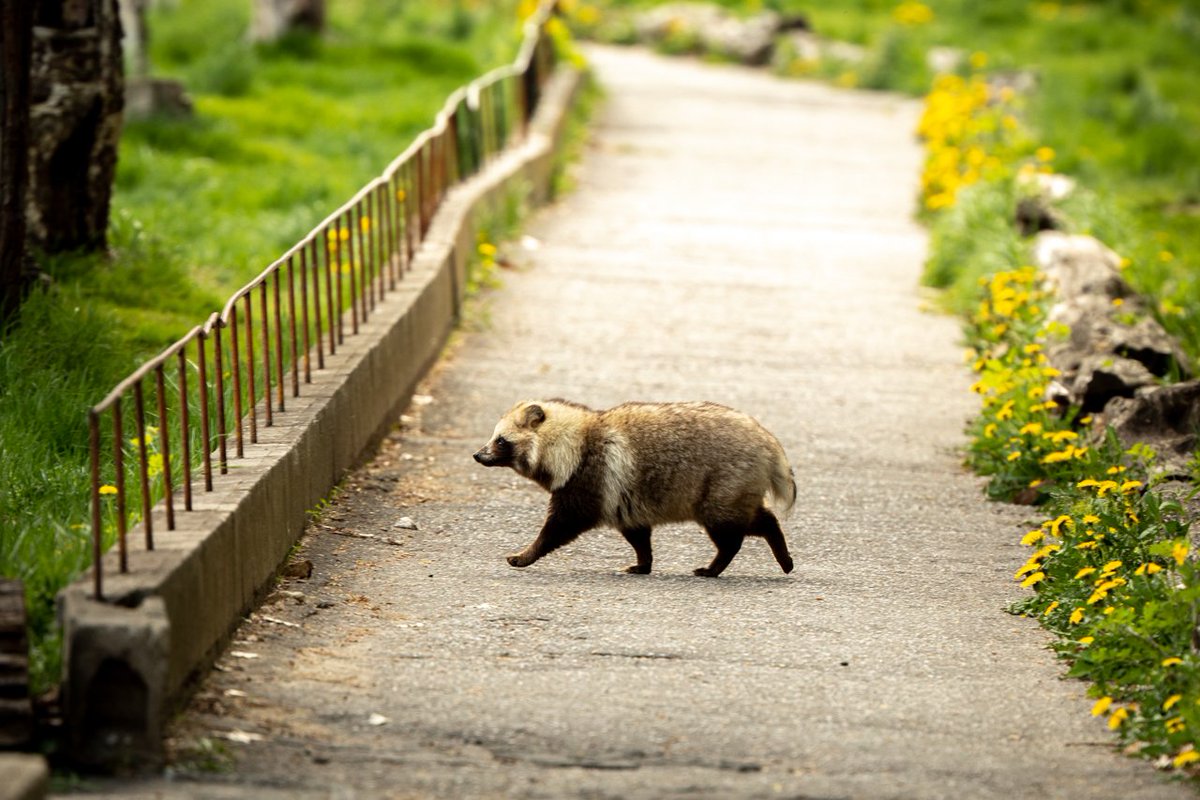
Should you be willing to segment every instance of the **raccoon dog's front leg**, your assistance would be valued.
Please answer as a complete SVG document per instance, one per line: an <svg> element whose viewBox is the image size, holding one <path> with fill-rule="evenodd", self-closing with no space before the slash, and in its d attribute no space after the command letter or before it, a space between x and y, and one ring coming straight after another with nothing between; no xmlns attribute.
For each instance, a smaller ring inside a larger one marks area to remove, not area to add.
<svg viewBox="0 0 1200 800"><path fill-rule="evenodd" d="M508 556L507 561L511 566L520 568L528 566L559 547L572 541L582 533L597 525L597 520L594 514L585 513L568 503L562 503L555 494L551 499L547 517L536 539L522 551Z"/></svg>
<svg viewBox="0 0 1200 800"><path fill-rule="evenodd" d="M637 563L626 567L625 572L633 574L649 574L652 566L652 552L650 539L652 529L648 527L639 527L635 528L621 529L623 535L636 552Z"/></svg>

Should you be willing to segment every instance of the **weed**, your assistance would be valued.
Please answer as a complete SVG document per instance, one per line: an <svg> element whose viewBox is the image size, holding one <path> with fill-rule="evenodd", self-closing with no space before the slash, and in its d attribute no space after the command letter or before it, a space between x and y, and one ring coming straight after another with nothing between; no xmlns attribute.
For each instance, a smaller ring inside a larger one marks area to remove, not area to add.
<svg viewBox="0 0 1200 800"><path fill-rule="evenodd" d="M204 774L221 774L231 772L236 764L234 755L226 743L220 740L208 737L198 737L182 745L174 757L174 766L183 773Z"/></svg>

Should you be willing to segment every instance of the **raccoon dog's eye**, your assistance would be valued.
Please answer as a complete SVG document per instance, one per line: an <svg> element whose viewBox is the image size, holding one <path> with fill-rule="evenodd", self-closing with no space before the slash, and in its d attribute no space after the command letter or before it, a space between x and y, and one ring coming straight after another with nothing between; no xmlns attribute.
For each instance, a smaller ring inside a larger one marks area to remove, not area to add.
<svg viewBox="0 0 1200 800"><path fill-rule="evenodd" d="M508 441L502 436L498 436L495 441L495 445L499 447L505 447L508 445Z"/></svg>

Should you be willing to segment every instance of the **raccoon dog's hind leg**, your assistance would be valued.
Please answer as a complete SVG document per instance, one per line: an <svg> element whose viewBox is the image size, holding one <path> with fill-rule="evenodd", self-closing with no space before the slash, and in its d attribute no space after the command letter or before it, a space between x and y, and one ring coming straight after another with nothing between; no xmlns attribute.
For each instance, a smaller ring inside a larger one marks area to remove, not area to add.
<svg viewBox="0 0 1200 800"><path fill-rule="evenodd" d="M649 574L652 567L651 528L646 526L632 528L622 528L621 532L625 538L634 549L638 563L626 567L625 571L632 574Z"/></svg>
<svg viewBox="0 0 1200 800"><path fill-rule="evenodd" d="M777 518L772 511L764 507L759 507L750 529L748 535L762 536L766 541L778 563L785 574L790 573L793 569L794 565Z"/></svg>
<svg viewBox="0 0 1200 800"><path fill-rule="evenodd" d="M693 574L703 577L717 577L721 574L741 548L746 530L746 523L723 523L705 524L706 531L717 548L717 553L709 566L695 569Z"/></svg>

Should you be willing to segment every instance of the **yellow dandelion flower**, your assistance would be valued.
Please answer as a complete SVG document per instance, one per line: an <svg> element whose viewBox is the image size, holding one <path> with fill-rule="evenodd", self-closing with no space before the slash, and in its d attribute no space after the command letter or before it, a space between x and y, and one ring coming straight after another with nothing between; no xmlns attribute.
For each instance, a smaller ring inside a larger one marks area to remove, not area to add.
<svg viewBox="0 0 1200 800"><path fill-rule="evenodd" d="M1019 580L1028 573L1036 571L1040 566L1040 556L1035 553L1014 575L1014 580Z"/></svg>
<svg viewBox="0 0 1200 800"><path fill-rule="evenodd" d="M1172 694L1163 702L1162 709L1164 712L1169 710L1182 699L1182 694Z"/></svg>
<svg viewBox="0 0 1200 800"><path fill-rule="evenodd" d="M577 21L585 25L593 25L599 20L601 15L599 9L594 6L587 4L583 4L579 9L575 17Z"/></svg>
<svg viewBox="0 0 1200 800"><path fill-rule="evenodd" d="M1059 607L1060 603L1059 601L1052 601L1042 613L1043 616L1047 616Z"/></svg>
<svg viewBox="0 0 1200 800"><path fill-rule="evenodd" d="M1030 531L1024 535L1020 541L1021 544L1027 546L1031 546L1044 538L1044 534L1040 529L1036 529Z"/></svg>
<svg viewBox="0 0 1200 800"><path fill-rule="evenodd" d="M1093 514L1088 514L1083 516L1081 521L1086 525L1099 523L1100 519L1097 515Z"/></svg>
<svg viewBox="0 0 1200 800"><path fill-rule="evenodd" d="M1108 722L1108 726L1110 730L1115 730L1122 725L1129 715L1127 708L1121 707L1115 710L1110 716Z"/></svg>
<svg viewBox="0 0 1200 800"><path fill-rule="evenodd" d="M1084 645L1089 645L1095 641L1095 637L1090 635L1082 637L1078 640L1078 643Z"/></svg>
<svg viewBox="0 0 1200 800"><path fill-rule="evenodd" d="M1176 542L1172 549L1172 555L1177 565L1182 565L1189 553L1189 545L1183 542Z"/></svg>
<svg viewBox="0 0 1200 800"><path fill-rule="evenodd" d="M1106 712L1113 702L1113 698L1109 696L1105 696L1098 699L1091 709L1091 715L1094 717L1102 715Z"/></svg>
<svg viewBox="0 0 1200 800"><path fill-rule="evenodd" d="M1041 459L1041 464L1052 464L1070 460L1075 454L1075 448L1069 445L1065 450L1053 452L1048 454Z"/></svg>
<svg viewBox="0 0 1200 800"><path fill-rule="evenodd" d="M1082 619L1084 615L1084 609L1081 606L1072 612L1069 618L1069 624L1078 624Z"/></svg>
<svg viewBox="0 0 1200 800"><path fill-rule="evenodd" d="M1077 580L1087 576L1096 572L1096 567L1084 567L1077 572L1073 578Z"/></svg>
<svg viewBox="0 0 1200 800"><path fill-rule="evenodd" d="M1021 584L1022 588L1028 588L1044 580L1046 576L1044 572L1038 571L1028 576Z"/></svg>
<svg viewBox="0 0 1200 800"><path fill-rule="evenodd" d="M1073 527L1073 521L1070 516L1064 514L1057 517L1053 520L1048 520L1042 524L1042 528L1047 528L1049 533L1053 536L1061 538L1061 529L1064 524L1069 528Z"/></svg>
<svg viewBox="0 0 1200 800"><path fill-rule="evenodd" d="M1035 152L1035 158L1039 161L1045 163L1053 160L1056 154L1053 148L1046 146L1041 146Z"/></svg>
<svg viewBox="0 0 1200 800"><path fill-rule="evenodd" d="M920 2L907 1L901 3L893 10L892 15L893 20L900 24L914 26L927 24L932 21L934 15L930 7Z"/></svg>
<svg viewBox="0 0 1200 800"><path fill-rule="evenodd" d="M1021 451L1014 451L1009 453L1005 460L1011 462L1016 460L1021 457Z"/></svg>
<svg viewBox="0 0 1200 800"><path fill-rule="evenodd" d="M1166 667L1182 664L1182 658L1173 656L1174 657L1169 657L1162 660L1161 666Z"/></svg>
<svg viewBox="0 0 1200 800"><path fill-rule="evenodd" d="M116 486L108 484L100 486L98 491L100 495L110 495L117 494L118 491Z"/></svg>
<svg viewBox="0 0 1200 800"><path fill-rule="evenodd" d="M1194 749L1183 750L1173 758L1172 763L1175 768L1180 768L1200 760L1200 753Z"/></svg>

